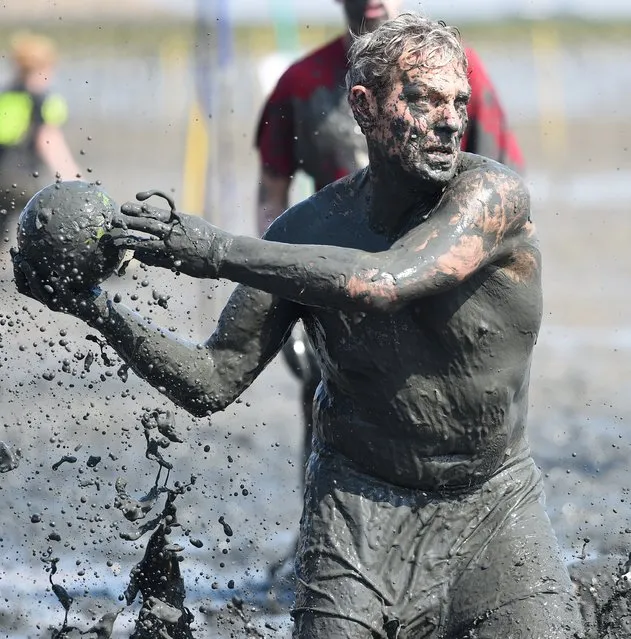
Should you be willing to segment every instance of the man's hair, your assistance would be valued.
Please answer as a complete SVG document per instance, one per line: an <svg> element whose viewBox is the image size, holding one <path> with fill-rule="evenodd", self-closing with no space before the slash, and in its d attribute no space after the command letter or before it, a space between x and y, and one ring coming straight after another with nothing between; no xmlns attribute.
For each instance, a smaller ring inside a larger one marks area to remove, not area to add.
<svg viewBox="0 0 631 639"><path fill-rule="evenodd" d="M382 24L375 31L353 37L353 41L349 51L349 69L346 76L346 84L348 92L354 85L362 85L371 90L379 101L385 98L392 85L393 70L398 67L399 58L404 54L408 54L411 67L416 66L432 69L443 67L455 60L467 71L467 59L461 40L459 31L441 21L433 21L415 13L404 13Z"/></svg>

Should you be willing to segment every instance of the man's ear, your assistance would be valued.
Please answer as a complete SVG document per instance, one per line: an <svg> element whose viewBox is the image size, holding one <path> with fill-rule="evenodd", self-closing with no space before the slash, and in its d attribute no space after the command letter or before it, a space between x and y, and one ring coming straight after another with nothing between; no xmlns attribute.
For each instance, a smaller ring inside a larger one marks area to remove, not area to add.
<svg viewBox="0 0 631 639"><path fill-rule="evenodd" d="M375 97L372 91L363 85L355 85L350 90L348 99L355 118L361 129L365 133L372 127L377 115L377 105Z"/></svg>

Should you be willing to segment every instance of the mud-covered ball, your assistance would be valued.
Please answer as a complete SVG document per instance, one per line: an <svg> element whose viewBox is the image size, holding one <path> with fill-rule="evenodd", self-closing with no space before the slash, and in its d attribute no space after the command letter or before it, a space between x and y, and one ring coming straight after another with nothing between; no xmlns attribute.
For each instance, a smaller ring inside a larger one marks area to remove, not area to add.
<svg viewBox="0 0 631 639"><path fill-rule="evenodd" d="M78 290L93 287L114 273L120 261L120 251L114 246L113 239L124 234L122 229L113 226L112 221L117 208L115 203L98 185L81 181L65 181L46 186L31 198L21 213L18 222L18 248L21 254L43 280L57 282Z"/></svg>

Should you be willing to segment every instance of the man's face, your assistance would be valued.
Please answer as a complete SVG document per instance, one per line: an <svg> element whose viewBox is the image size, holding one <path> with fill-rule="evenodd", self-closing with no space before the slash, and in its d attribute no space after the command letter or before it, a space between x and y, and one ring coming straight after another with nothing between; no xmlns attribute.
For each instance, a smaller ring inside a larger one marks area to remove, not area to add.
<svg viewBox="0 0 631 639"><path fill-rule="evenodd" d="M470 88L465 69L457 60L437 69L426 69L409 59L409 55L404 54L394 72L391 89L384 99L378 102L372 96L374 117L367 132L368 140L382 148L382 154L396 162L405 173L433 181L446 182L454 176L462 136L467 125L467 106L470 95Z"/></svg>
<svg viewBox="0 0 631 639"><path fill-rule="evenodd" d="M401 0L336 0L344 5L347 22L352 32L357 34L367 32L372 32L382 23L397 16L399 12L401 4Z"/></svg>

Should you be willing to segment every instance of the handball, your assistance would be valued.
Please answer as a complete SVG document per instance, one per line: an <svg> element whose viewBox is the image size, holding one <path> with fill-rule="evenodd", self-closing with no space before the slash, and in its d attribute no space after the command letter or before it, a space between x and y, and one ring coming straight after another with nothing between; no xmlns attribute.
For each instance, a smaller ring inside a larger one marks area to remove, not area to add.
<svg viewBox="0 0 631 639"><path fill-rule="evenodd" d="M18 251L43 280L57 282L77 290L90 288L104 280L115 272L120 263L122 252L113 243L114 238L124 235L123 229L113 227L112 221L117 208L115 202L100 188L94 184L81 181L65 181L46 186L31 198L21 213L18 222Z"/></svg>

